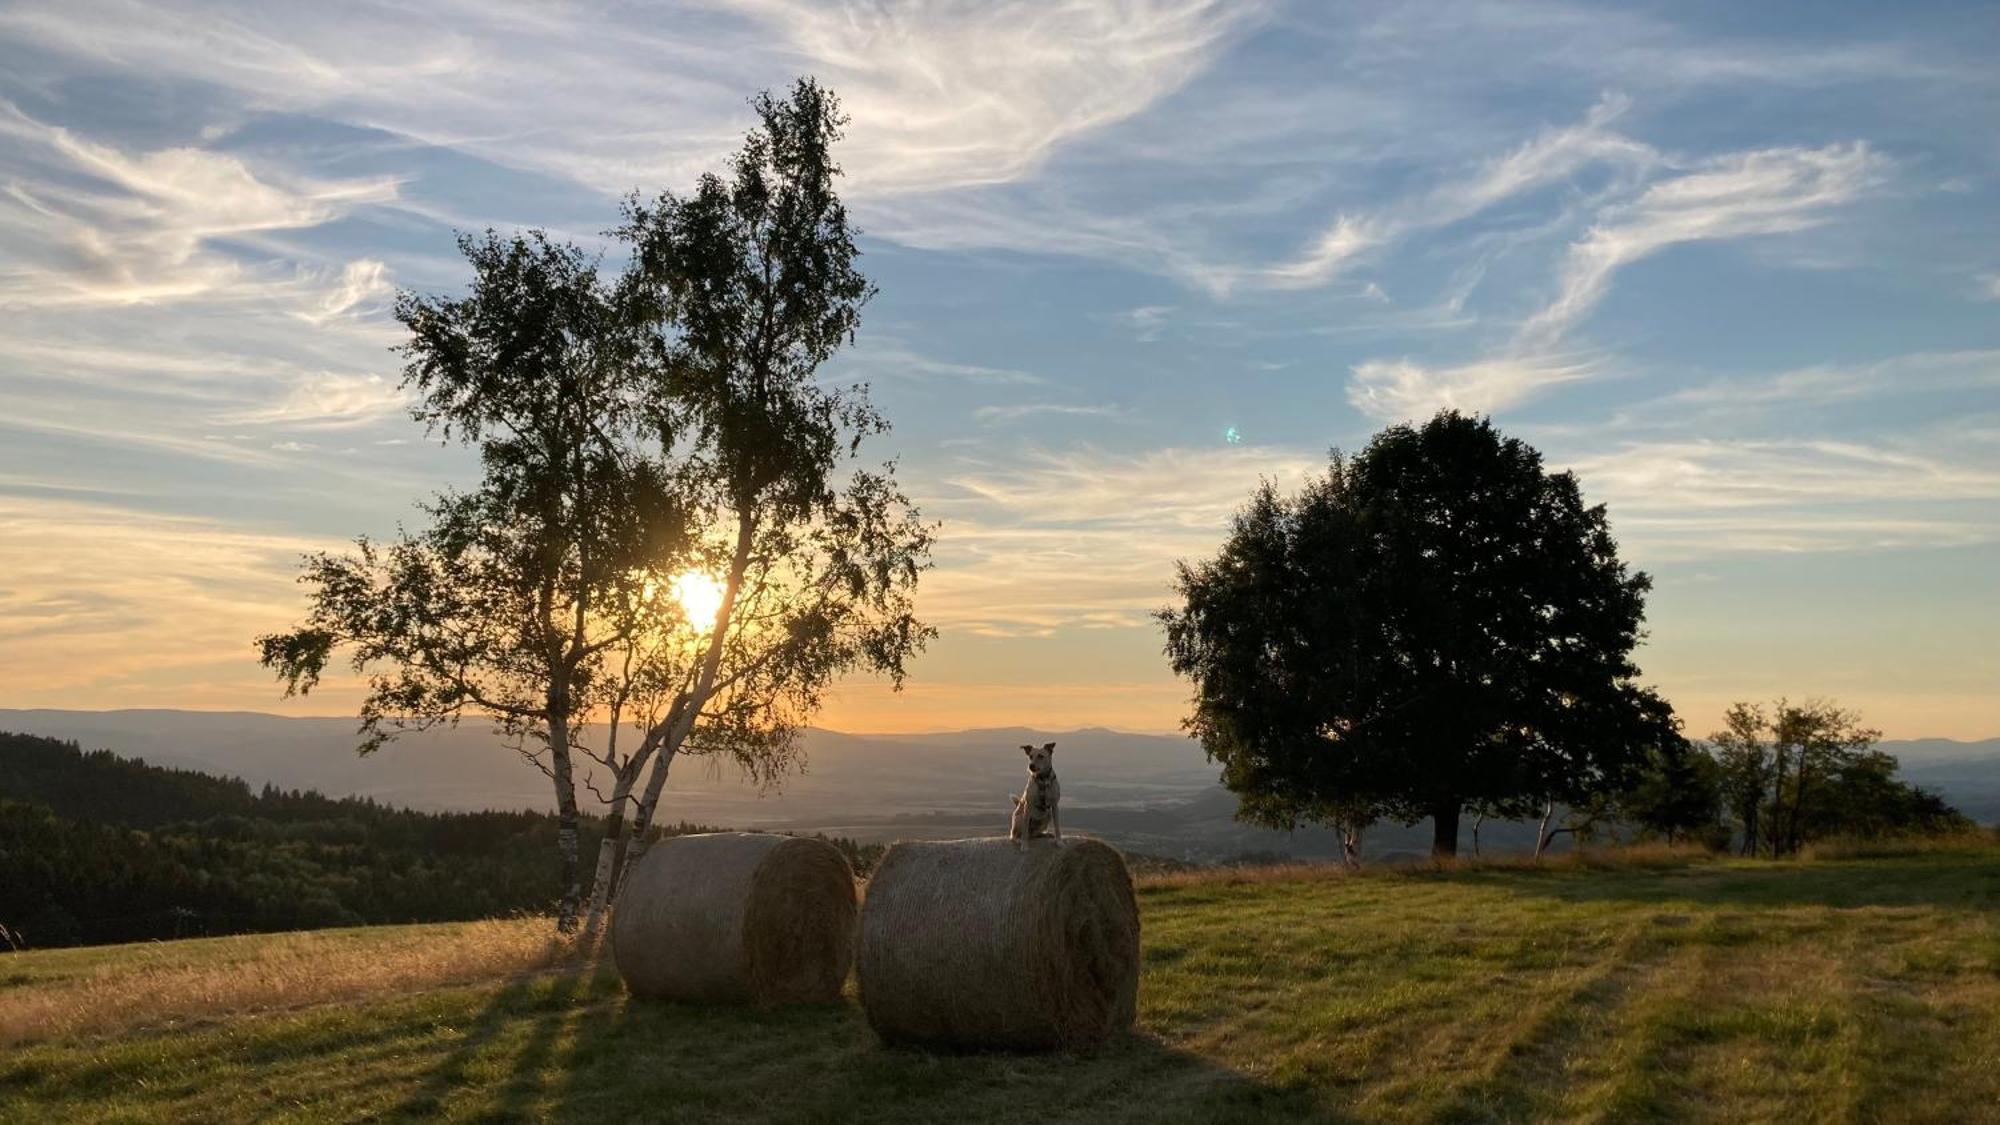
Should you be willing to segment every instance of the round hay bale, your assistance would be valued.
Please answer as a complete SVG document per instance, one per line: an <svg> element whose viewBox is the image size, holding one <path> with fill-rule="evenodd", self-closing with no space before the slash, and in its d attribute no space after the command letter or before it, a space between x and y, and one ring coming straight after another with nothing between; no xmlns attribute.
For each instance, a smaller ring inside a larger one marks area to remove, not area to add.
<svg viewBox="0 0 2000 1125"><path fill-rule="evenodd" d="M898 843L886 853L869 882L863 904L858 968L861 999L871 1025L885 1042L976 1049L1045 1050L1091 1047L1130 1027L1135 1014L1140 952L1138 910L1130 876L1118 850L1091 839L1033 839L1018 847L1008 838Z"/></svg>
<svg viewBox="0 0 2000 1125"><path fill-rule="evenodd" d="M651 846L629 876L619 898L610 933L615 964L631 992L639 996L687 1001L781 1003L837 1001L853 959L857 909L853 871L842 853L825 841L756 833L716 833L667 838Z"/></svg>

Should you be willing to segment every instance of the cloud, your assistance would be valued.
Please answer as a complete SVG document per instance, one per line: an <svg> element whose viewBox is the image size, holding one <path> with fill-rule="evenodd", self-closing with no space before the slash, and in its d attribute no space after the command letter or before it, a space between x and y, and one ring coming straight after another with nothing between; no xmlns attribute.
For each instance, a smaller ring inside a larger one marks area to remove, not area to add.
<svg viewBox="0 0 2000 1125"><path fill-rule="evenodd" d="M131 154L36 121L0 101L0 134L22 143L9 146L8 156L26 165L13 170L0 206L0 225L13 251L13 263L0 271L0 308L123 306L178 301L255 287L273 280L268 272L214 246L260 233L321 225L358 206L394 200L398 182L389 178L279 183L258 176L239 157L200 149L175 147ZM42 149L39 161L28 154L30 145ZM361 280L350 271L345 286Z"/></svg>
<svg viewBox="0 0 2000 1125"><path fill-rule="evenodd" d="M1035 0L963 0L834 4L788 0L740 0L737 4L838 90L855 120L844 157L857 192L894 194L1019 180L1062 144L1139 113L1198 73L1233 33L1262 16L1264 4L1193 0L1048 4Z"/></svg>
<svg viewBox="0 0 2000 1125"><path fill-rule="evenodd" d="M1850 441L1740 441L1694 440L1634 443L1613 454L1578 460L1574 466L1594 485L1638 505L1684 509L1729 509L1808 501L1939 501L2000 499L2000 469L1955 463L1895 448Z"/></svg>
<svg viewBox="0 0 2000 1125"><path fill-rule="evenodd" d="M1703 161L1696 170L1651 184L1635 200L1606 208L1583 238L1571 246L1561 272L1559 296L1524 325L1522 338L1546 344L1558 339L1602 299L1616 270L1675 244L1796 232L1825 223L1832 208L1850 201L1881 180L1889 161L1860 142L1813 149L1783 147L1730 154Z"/></svg>
<svg viewBox="0 0 2000 1125"><path fill-rule="evenodd" d="M1216 0L1084 0L1052 6L1031 0L839 3L738 0L619 10L503 1L438 9L270 7L190 2L135 6L82 0L60 7L0 14L0 32L84 63L223 87L256 109L309 114L375 128L576 180L608 193L679 184L725 155L748 125L745 92L812 72L837 89L855 119L843 158L857 196L867 197L1010 181L1032 173L1055 148L1140 112L1199 73L1231 37L1263 17L1267 5ZM522 116L520 75L531 66L536 76L532 115Z"/></svg>
<svg viewBox="0 0 2000 1125"><path fill-rule="evenodd" d="M1555 385L1588 378L1599 370L1600 365L1588 360L1560 357L1502 357L1451 367L1433 368L1406 359L1364 361L1354 367L1347 388L1347 400L1358 411L1377 420L1392 421L1425 417L1445 408L1471 413L1491 413L1519 403Z"/></svg>
<svg viewBox="0 0 2000 1125"><path fill-rule="evenodd" d="M1119 314L1119 318L1133 329L1136 341L1148 343L1156 342L1161 338L1171 314L1175 312L1175 306L1159 305L1149 305L1133 308Z"/></svg>
<svg viewBox="0 0 2000 1125"><path fill-rule="evenodd" d="M2000 472L1991 443L1976 444L1945 457L1896 446L1839 440L1694 440L1635 441L1611 451L1569 459L1591 500L1608 502L1617 534L1636 543L1646 560L1681 559L1728 553L1947 547L2000 540Z"/></svg>
<svg viewBox="0 0 2000 1125"><path fill-rule="evenodd" d="M1910 397L1919 394L2000 387L2000 350L1973 350L1947 353L1914 353L1854 366L1821 365L1764 375L1720 379L1683 389L1628 411L1635 420L1680 408L1696 408L1702 418L1720 412L1738 413L1753 409L1821 404L1885 396Z"/></svg>
<svg viewBox="0 0 2000 1125"><path fill-rule="evenodd" d="M1289 290L1319 288L1333 281L1368 254L1418 233L1448 227L1521 195L1565 180L1592 166L1605 165L1636 173L1660 163L1654 148L1620 134L1609 126L1630 108L1629 98L1606 94L1575 125L1546 129L1507 153L1481 161L1470 173L1365 213L1337 215L1296 257L1260 266L1211 265L1192 269L1193 278L1210 292L1225 296L1244 289ZM1368 282L1361 293L1372 298L1382 293L1378 283Z"/></svg>
<svg viewBox="0 0 2000 1125"><path fill-rule="evenodd" d="M60 695L92 705L138 697L190 706L207 701L190 687L208 687L211 676L225 679L233 703L266 682L255 664L250 638L286 626L303 608L293 579L301 553L340 545L106 504L0 495L0 571L8 577L0 592L0 679L16 699L49 699Z"/></svg>
<svg viewBox="0 0 2000 1125"><path fill-rule="evenodd" d="M1440 226L1461 221L1516 196L1569 178L1590 167L1604 165L1638 173L1657 166L1663 158L1654 148L1612 129L1610 125L1631 110L1630 97L1613 93L1602 96L1576 125L1549 128L1505 154L1483 162L1473 176L1435 188L1411 208L1407 223L1418 226Z"/></svg>
<svg viewBox="0 0 2000 1125"><path fill-rule="evenodd" d="M396 383L385 376L319 373L297 380L280 402L236 413L222 420L229 424L256 425L284 425L315 428L343 428L364 424L389 415L400 414L407 406L407 399Z"/></svg>
<svg viewBox="0 0 2000 1125"><path fill-rule="evenodd" d="M942 360L918 353L902 338L880 331L861 333L854 345L838 354L831 369L833 375L865 379L937 379L1001 385L1043 385L1049 382L1046 377L1017 369Z"/></svg>
<svg viewBox="0 0 2000 1125"><path fill-rule="evenodd" d="M1034 450L1000 461L971 464L946 476L953 493L926 504L946 519L936 571L926 578L925 613L948 628L989 636L1046 636L1066 628L1150 628L1150 613L1166 603L1175 560L1209 554L1222 542L1231 516L1265 477L1292 488L1324 464L1324 458L1287 450L1240 446L1209 449L1169 448L1128 455L1087 446L1060 451Z"/></svg>
<svg viewBox="0 0 2000 1125"><path fill-rule="evenodd" d="M974 418L981 422L1008 422L1036 416L1065 416L1102 417L1115 416L1122 412L1118 407L1109 405L1077 405L1050 403L1030 403L1026 404L989 405L976 408L973 413Z"/></svg>
<svg viewBox="0 0 2000 1125"><path fill-rule="evenodd" d="M322 325L337 318L352 316L367 303L394 293L395 288L389 279L387 266L378 259L366 258L349 262L343 267L339 283L326 292L316 308L299 315L313 325Z"/></svg>
<svg viewBox="0 0 2000 1125"><path fill-rule="evenodd" d="M1522 323L1509 342L1487 358L1450 367L1435 367L1407 359L1371 359L1355 365L1348 387L1349 402L1368 416L1386 420L1415 417L1446 407L1491 412L1524 402L1551 387L1586 378L1604 368L1601 362L1566 360L1559 355L1569 332L1602 300L1618 270L1674 244L1796 232L1828 222L1830 210L1857 197L1882 179L1888 161L1861 143L1812 149L1780 148L1734 153L1698 162L1693 169L1650 182L1628 199L1604 204L1583 236L1569 246L1558 274L1558 296ZM1559 169L1572 169L1586 154L1608 150L1640 174L1668 166L1645 148L1618 142L1602 131L1602 106L1582 128L1520 149L1539 154L1518 168L1515 156L1497 163L1462 193L1470 206Z"/></svg>
<svg viewBox="0 0 2000 1125"><path fill-rule="evenodd" d="M1388 237L1388 231L1380 225L1343 214L1326 228L1302 255L1289 261L1246 271L1239 278L1231 278L1220 287L1226 291L1242 281L1272 289L1298 289L1318 287L1333 279L1346 265L1366 251L1382 244Z"/></svg>

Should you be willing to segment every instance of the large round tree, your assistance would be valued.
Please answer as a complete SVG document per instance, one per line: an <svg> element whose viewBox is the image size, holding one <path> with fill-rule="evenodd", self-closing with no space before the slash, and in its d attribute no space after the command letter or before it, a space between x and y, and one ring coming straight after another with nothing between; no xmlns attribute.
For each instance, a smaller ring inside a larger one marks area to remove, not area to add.
<svg viewBox="0 0 2000 1125"><path fill-rule="evenodd" d="M1178 568L1179 605L1162 612L1171 666L1196 684L1189 730L1203 742L1250 819L1289 829L1305 821L1435 820L1434 855L1455 854L1460 810L1470 805L1494 815L1523 816L1546 802L1574 802L1625 785L1650 748L1677 737L1669 706L1634 680L1648 578L1621 563L1602 506L1586 506L1573 474L1547 472L1536 449L1500 434L1487 419L1446 410L1421 426L1392 426L1351 459L1335 453L1327 472L1290 497L1266 483L1238 515L1218 556Z"/></svg>

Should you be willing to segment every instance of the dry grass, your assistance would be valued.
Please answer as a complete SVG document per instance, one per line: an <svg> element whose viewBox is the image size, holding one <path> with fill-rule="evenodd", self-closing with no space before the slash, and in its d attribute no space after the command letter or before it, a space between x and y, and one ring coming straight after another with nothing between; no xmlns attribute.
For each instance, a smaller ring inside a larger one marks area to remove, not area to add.
<svg viewBox="0 0 2000 1125"><path fill-rule="evenodd" d="M2000 839L2000 829L1976 828L1964 832L1938 835L1856 839L1832 839L1805 845L1801 850L1801 858L1807 861L1903 857L1991 849Z"/></svg>
<svg viewBox="0 0 2000 1125"><path fill-rule="evenodd" d="M13 974L0 979L0 1046L50 1039L177 1025L311 1005L402 995L439 986L494 980L550 968L575 958L574 944L555 935L549 918L530 918L368 930L336 930L121 946L115 960L89 948L17 955L0 964Z"/></svg>

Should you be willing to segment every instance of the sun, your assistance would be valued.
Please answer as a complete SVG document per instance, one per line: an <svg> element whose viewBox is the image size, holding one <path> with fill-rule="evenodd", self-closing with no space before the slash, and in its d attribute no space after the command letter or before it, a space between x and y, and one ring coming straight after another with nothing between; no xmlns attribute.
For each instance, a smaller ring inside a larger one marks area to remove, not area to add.
<svg viewBox="0 0 2000 1125"><path fill-rule="evenodd" d="M724 588L714 577L703 571L691 570L675 576L670 583L670 590L692 626L704 632L712 628L723 601Z"/></svg>

